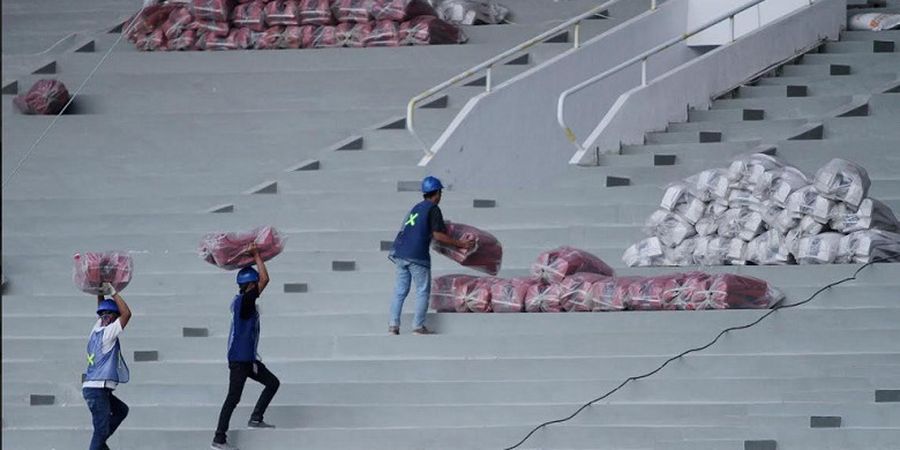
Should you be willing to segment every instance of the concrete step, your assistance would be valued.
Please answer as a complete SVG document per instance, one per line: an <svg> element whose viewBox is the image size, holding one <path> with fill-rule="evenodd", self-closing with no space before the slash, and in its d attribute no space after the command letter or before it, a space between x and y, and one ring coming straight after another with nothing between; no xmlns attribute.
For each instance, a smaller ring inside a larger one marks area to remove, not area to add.
<svg viewBox="0 0 900 450"><path fill-rule="evenodd" d="M785 98L744 98L716 100L711 107L713 111L740 109L758 109L763 110L765 119L770 120L820 117L853 103L854 98L849 95ZM756 122L751 121L745 123L752 124Z"/></svg>
<svg viewBox="0 0 900 450"><path fill-rule="evenodd" d="M824 58L820 58L801 65L786 65L782 67L782 75L787 76L811 76L815 77L828 76L840 76L847 73L848 66L850 74L896 73L896 63L894 54L885 54L890 56L883 58L877 55L867 55L861 58L855 54L844 58L837 58L843 55L828 55Z"/></svg>

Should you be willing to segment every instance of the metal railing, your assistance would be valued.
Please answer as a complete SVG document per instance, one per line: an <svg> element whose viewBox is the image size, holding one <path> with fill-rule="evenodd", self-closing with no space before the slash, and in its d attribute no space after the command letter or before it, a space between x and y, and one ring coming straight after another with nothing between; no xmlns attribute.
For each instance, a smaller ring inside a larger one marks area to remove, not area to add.
<svg viewBox="0 0 900 450"><path fill-rule="evenodd" d="M418 135L415 129L414 116L415 109L418 104L434 96L440 92L485 70L485 92L491 92L493 86L492 77L492 70L494 66L517 53L557 35L573 26L573 48L579 48L581 44L580 30L582 21L594 16L623 0L609 0L530 39L473 67L415 96L408 102L406 114L406 128L422 147L428 157L432 154L431 150ZM657 6L657 0L651 0L651 10L655 10Z"/></svg>
<svg viewBox="0 0 900 450"><path fill-rule="evenodd" d="M735 16L768 0L753 0L745 4L719 16L688 32L664 42L606 71L572 87L561 93L558 99L557 112L557 119L568 140L574 144L579 151L584 151L583 144L579 142L575 134L566 123L564 115L566 101L568 97L621 71L639 62L641 63L641 86L647 86L647 62L648 58L665 50L705 30L717 25L726 20L730 21L730 41L735 42ZM816 0L809 0L809 5L813 4Z"/></svg>

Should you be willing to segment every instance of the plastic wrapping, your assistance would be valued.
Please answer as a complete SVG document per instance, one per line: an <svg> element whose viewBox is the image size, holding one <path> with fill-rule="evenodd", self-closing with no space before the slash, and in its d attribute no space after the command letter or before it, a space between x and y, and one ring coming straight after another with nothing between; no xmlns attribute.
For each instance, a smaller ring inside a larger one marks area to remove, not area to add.
<svg viewBox="0 0 900 450"><path fill-rule="evenodd" d="M868 263L872 261L887 262L900 262L900 234L879 230L864 230L854 232L842 237L838 250L840 262Z"/></svg>
<svg viewBox="0 0 900 450"><path fill-rule="evenodd" d="M425 0L372 0L370 7L371 16L377 21L387 20L397 22L402 22L418 16L429 15L433 16L437 14Z"/></svg>
<svg viewBox="0 0 900 450"><path fill-rule="evenodd" d="M227 37L231 31L227 22L221 22L202 20L197 20L190 24L189 28L195 30L197 34L197 39L211 35L218 37Z"/></svg>
<svg viewBox="0 0 900 450"><path fill-rule="evenodd" d="M718 222L715 216L705 216L699 219L695 225L695 229L698 236L702 236L707 237L716 234L718 230Z"/></svg>
<svg viewBox="0 0 900 450"><path fill-rule="evenodd" d="M400 45L399 30L399 23L389 20L381 20L376 23L366 35L365 45L369 47L396 47Z"/></svg>
<svg viewBox="0 0 900 450"><path fill-rule="evenodd" d="M711 238L698 238L696 242L696 247L694 253L694 261L702 265L721 265L725 263L727 259L731 243L731 239L716 236Z"/></svg>
<svg viewBox="0 0 900 450"><path fill-rule="evenodd" d="M139 38L151 33L160 27L170 16L173 11L180 8L176 5L152 5L145 8L137 15L133 18L125 22L125 27L130 26L130 31L126 28L127 38L135 43Z"/></svg>
<svg viewBox="0 0 900 450"><path fill-rule="evenodd" d="M730 238L738 238L746 241L750 240L762 231L764 224L761 214L748 208L736 208L727 210L719 219L717 226L717 231L720 236Z"/></svg>
<svg viewBox="0 0 900 450"><path fill-rule="evenodd" d="M708 201L714 199L718 199L727 200L730 189L730 181L728 177L729 172L723 169L711 169L700 172L697 176L696 183L696 194L701 200Z"/></svg>
<svg viewBox="0 0 900 450"><path fill-rule="evenodd" d="M335 19L339 22L365 23L373 20L370 12L372 6L373 0L333 0L332 5L332 12Z"/></svg>
<svg viewBox="0 0 900 450"><path fill-rule="evenodd" d="M844 235L840 233L824 233L800 238L796 255L798 263L803 264L827 264L834 263L838 257L840 248L840 241Z"/></svg>
<svg viewBox="0 0 900 450"><path fill-rule="evenodd" d="M526 292L525 301L525 308L527 312L562 312L561 301L560 299L561 289L558 284L553 284L537 283L530 286Z"/></svg>
<svg viewBox="0 0 900 450"><path fill-rule="evenodd" d="M626 309L626 304L628 288L632 283L638 283L642 281L644 277L634 276L627 276L623 277L609 277L592 283L588 291L588 295L592 301L592 311L620 311Z"/></svg>
<svg viewBox="0 0 900 450"><path fill-rule="evenodd" d="M848 21L848 29L853 30L880 31L900 28L900 14L866 13L852 15Z"/></svg>
<svg viewBox="0 0 900 450"><path fill-rule="evenodd" d="M792 262L791 256L786 244L786 239L784 235L775 229L771 229L758 236L748 243L747 250L747 260L762 265L775 265L788 264Z"/></svg>
<svg viewBox="0 0 900 450"><path fill-rule="evenodd" d="M560 301L562 309L566 311L587 312L593 310L593 301L589 292L593 283L606 280L609 276L591 273L577 273L567 277L559 284L560 288Z"/></svg>
<svg viewBox="0 0 900 450"><path fill-rule="evenodd" d="M747 156L737 158L733 160L728 169L728 178L730 183L741 188L745 188L758 185L766 172L776 170L784 167L784 163L775 157L761 153L755 153Z"/></svg>
<svg viewBox="0 0 900 450"><path fill-rule="evenodd" d="M184 31L177 37L168 41L167 46L169 50L177 50L181 51L186 50L193 50L195 47L197 39L195 30L188 29Z"/></svg>
<svg viewBox="0 0 900 450"><path fill-rule="evenodd" d="M140 50L145 51L154 51L162 49L166 49L166 39L162 28L160 28L144 36L139 37L135 43L136 47Z"/></svg>
<svg viewBox="0 0 900 450"><path fill-rule="evenodd" d="M170 40L177 38L185 31L186 31L193 20L193 17L188 8L178 8L171 12L167 21L162 25L164 33L167 39Z"/></svg>
<svg viewBox="0 0 900 450"><path fill-rule="evenodd" d="M437 16L446 21L453 24L463 25L488 24L498 24L504 22L509 15L509 9L501 4L488 0L442 0L436 7Z"/></svg>
<svg viewBox="0 0 900 450"><path fill-rule="evenodd" d="M751 208L757 210L761 209L761 202L749 189L732 189L729 194L728 203L729 208Z"/></svg>
<svg viewBox="0 0 900 450"><path fill-rule="evenodd" d="M290 49L297 49L301 48L302 38L302 34L301 27L297 26L289 26L285 28L285 29L282 41L281 42L281 48Z"/></svg>
<svg viewBox="0 0 900 450"><path fill-rule="evenodd" d="M614 274L614 270L598 257L586 251L571 247L564 246L553 250L541 253L531 267L531 274L551 283L558 283L568 276L580 272L595 273L610 276Z"/></svg>
<svg viewBox="0 0 900 450"><path fill-rule="evenodd" d="M760 177L759 182L752 187L753 193L756 197L773 203L779 206L784 207L790 194L799 189L809 184L808 178L797 168L789 166L780 169L766 172Z"/></svg>
<svg viewBox="0 0 900 450"><path fill-rule="evenodd" d="M837 204L833 211L833 217L828 223L834 230L847 233L870 229L876 229L894 232L900 230L900 224L890 208L880 201L870 198L865 198L860 204L858 208L854 208L850 205L842 202Z"/></svg>
<svg viewBox="0 0 900 450"><path fill-rule="evenodd" d="M210 263L227 270L233 270L249 266L254 263L253 257L246 253L248 246L255 242L259 250L262 260L267 261L281 253L284 248L285 240L275 228L270 226L262 226L248 232L226 233L211 233L204 236L201 240L198 250L200 257Z"/></svg>
<svg viewBox="0 0 900 450"><path fill-rule="evenodd" d="M255 32L243 26L242 28L234 29L231 33L229 37L239 49L252 49L256 47L259 37L262 33Z"/></svg>
<svg viewBox="0 0 900 450"><path fill-rule="evenodd" d="M80 290L88 294L99 295L103 283L108 282L118 291L123 290L131 281L133 270L133 261L131 256L125 252L115 251L111 252L87 252L83 254L78 253L74 254L73 282Z"/></svg>
<svg viewBox="0 0 900 450"><path fill-rule="evenodd" d="M362 23L358 24L349 22L343 22L335 26L335 36L340 45L354 48L365 47L373 26L371 23Z"/></svg>
<svg viewBox="0 0 900 450"><path fill-rule="evenodd" d="M646 278L639 282L631 283L628 289L628 296L625 303L626 309L633 310L660 310L667 309L667 305L680 294L682 284L685 278L684 274L676 273L675 274L663 275Z"/></svg>
<svg viewBox="0 0 900 450"><path fill-rule="evenodd" d="M667 246L674 246L680 244L683 240L696 234L695 228L684 218L679 215L663 210L656 210L647 220L645 231L648 235L658 237L661 242Z"/></svg>
<svg viewBox="0 0 900 450"><path fill-rule="evenodd" d="M401 24L399 29L400 45L426 45L457 44L465 42L467 39L464 33L457 27L441 20L434 16L419 16Z"/></svg>
<svg viewBox="0 0 900 450"><path fill-rule="evenodd" d="M478 312L483 313L492 311L491 302L491 288L499 279L492 277L476 278L469 283L459 286L455 291L456 295L461 299L468 312Z"/></svg>
<svg viewBox="0 0 900 450"><path fill-rule="evenodd" d="M331 4L331 0L300 0L299 9L300 25L314 25L318 26L335 24L335 20L332 13Z"/></svg>
<svg viewBox="0 0 900 450"><path fill-rule="evenodd" d="M816 172L814 184L815 188L826 198L845 202L856 207L867 196L871 181L865 169L859 165L836 157Z"/></svg>
<svg viewBox="0 0 900 450"><path fill-rule="evenodd" d="M432 241L432 249L464 266L495 276L499 272L502 262L503 251L501 244L492 234L469 225L446 221L447 235L456 240L474 240L475 244L471 249L462 249L444 245L436 241Z"/></svg>
<svg viewBox="0 0 900 450"><path fill-rule="evenodd" d="M691 293L690 301L692 305L689 309L761 309L768 308L783 297L779 291L770 288L766 281L752 277L726 273L713 275L709 278L707 290L698 290L694 288L689 289ZM704 280L697 284L705 284Z"/></svg>
<svg viewBox="0 0 900 450"><path fill-rule="evenodd" d="M59 114L70 100L70 95L65 85L60 81L49 79L41 79L34 83L30 89L24 94L17 95L13 100L14 105L24 114L33 114L52 115Z"/></svg>
<svg viewBox="0 0 900 450"><path fill-rule="evenodd" d="M304 45L304 48L335 48L340 47L344 44L338 40L336 27L332 26L322 26L314 29L309 46Z"/></svg>
<svg viewBox="0 0 900 450"><path fill-rule="evenodd" d="M473 283L478 278L469 275L457 274L451 274L438 277L433 279L431 288L430 299L429 299L431 308L438 312L467 312L468 308L460 294L466 290L469 284Z"/></svg>
<svg viewBox="0 0 900 450"><path fill-rule="evenodd" d="M300 26L300 10L297 0L276 0L270 2L265 5L265 17L266 23L270 26L274 26L278 25L285 26Z"/></svg>
<svg viewBox="0 0 900 450"><path fill-rule="evenodd" d="M213 51L218 50L236 50L240 48L238 45L237 41L239 30L235 29L230 32L227 36L223 37L213 33L207 33L201 43L201 48L204 50L209 50Z"/></svg>
<svg viewBox="0 0 900 450"><path fill-rule="evenodd" d="M665 256L665 260L663 264L656 264L659 265L673 265L677 266L686 265L692 265L697 263L694 259L694 254L699 239L695 237L693 238L685 239L683 242L676 246L671 248L664 248L663 251Z"/></svg>
<svg viewBox="0 0 900 450"><path fill-rule="evenodd" d="M821 223L827 223L831 215L831 210L835 203L821 195L814 186L810 185L799 189L789 196L787 202L786 209L793 218L800 219L805 215L809 215Z"/></svg>
<svg viewBox="0 0 900 450"><path fill-rule="evenodd" d="M491 285L490 289L492 310L497 313L512 312L525 312L525 299L528 289L533 285L540 283L540 280L530 277L519 277L510 279L498 279Z"/></svg>
<svg viewBox="0 0 900 450"><path fill-rule="evenodd" d="M258 32L262 32L266 30L266 18L265 16L266 4L261 1L255 1L251 3L240 4L234 8L232 24L236 27L244 27L248 28L252 31Z"/></svg>
<svg viewBox="0 0 900 450"><path fill-rule="evenodd" d="M664 246L657 237L653 236L642 240L629 247L624 253L622 258L624 263L630 267L637 267L661 265L665 259Z"/></svg>
<svg viewBox="0 0 900 450"><path fill-rule="evenodd" d="M220 22L228 21L236 3L232 0L192 0L191 5L191 11L196 18Z"/></svg>
<svg viewBox="0 0 900 450"><path fill-rule="evenodd" d="M284 38L284 26L272 26L258 36L255 44L255 48L260 49L277 49L282 47L282 41Z"/></svg>

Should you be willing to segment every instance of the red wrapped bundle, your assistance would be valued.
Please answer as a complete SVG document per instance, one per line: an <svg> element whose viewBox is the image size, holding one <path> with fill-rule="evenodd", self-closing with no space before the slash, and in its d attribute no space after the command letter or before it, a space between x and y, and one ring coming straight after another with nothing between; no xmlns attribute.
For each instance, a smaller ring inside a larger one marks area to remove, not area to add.
<svg viewBox="0 0 900 450"><path fill-rule="evenodd" d="M266 30L265 14L266 4L260 1L254 1L256 2L241 4L235 7L233 15L233 22L236 27L245 27L250 29L251 31L262 32Z"/></svg>
<svg viewBox="0 0 900 450"><path fill-rule="evenodd" d="M402 22L418 16L435 16L436 14L432 7L424 0L372 0L370 7L371 14L374 20L388 20L398 22Z"/></svg>
<svg viewBox="0 0 900 450"><path fill-rule="evenodd" d="M317 48L332 48L341 47L342 43L338 41L336 33L336 27L332 26L320 26L314 32L312 43L312 47Z"/></svg>
<svg viewBox="0 0 900 450"><path fill-rule="evenodd" d="M540 282L539 280L529 277L520 277L511 279L498 279L491 285L491 304L493 312L501 313L506 312L525 312L525 298L528 290L531 286Z"/></svg>
<svg viewBox="0 0 900 450"><path fill-rule="evenodd" d="M154 4L143 9L136 17L125 22L124 26L131 28L126 28L127 38L135 43L139 38L151 33L161 26L170 16L173 11L180 8L176 5L166 5Z"/></svg>
<svg viewBox="0 0 900 450"><path fill-rule="evenodd" d="M356 24L348 22L338 24L335 28L336 40L343 46L359 48L365 46L373 25L369 23L364 23Z"/></svg>
<svg viewBox="0 0 900 450"><path fill-rule="evenodd" d="M685 278L684 274L676 273L677 274L655 276L647 278L640 282L631 284L628 291L629 296L626 302L626 309L635 310L661 310L666 309L669 303L680 294L682 285Z"/></svg>
<svg viewBox="0 0 900 450"><path fill-rule="evenodd" d="M526 293L525 300L525 307L527 312L562 312L560 297L561 292L560 285L556 284L550 284L538 283L529 287Z"/></svg>
<svg viewBox="0 0 900 450"><path fill-rule="evenodd" d="M230 36L233 40L238 49L251 49L255 47L261 33L254 32L248 28L244 27L243 28L235 29Z"/></svg>
<svg viewBox="0 0 900 450"><path fill-rule="evenodd" d="M70 100L70 96L65 85L60 81L49 79L41 79L34 83L27 93L18 95L12 101L23 114L33 114L52 115L59 114Z"/></svg>
<svg viewBox="0 0 900 450"><path fill-rule="evenodd" d="M189 25L189 29L192 29L196 31L198 39L203 35L211 34L220 37L225 37L229 35L231 30L228 23L203 20L197 20Z"/></svg>
<svg viewBox="0 0 900 450"><path fill-rule="evenodd" d="M432 308L438 312L467 312L468 308L459 293L465 292L469 284L473 283L478 278L468 275L455 274L438 277L432 280L431 292L429 301Z"/></svg>
<svg viewBox="0 0 900 450"><path fill-rule="evenodd" d="M576 273L565 278L560 284L560 299L562 309L566 311L587 312L592 311L593 307L593 302L589 292L591 287L594 283L607 280L609 276L591 273Z"/></svg>
<svg viewBox="0 0 900 450"><path fill-rule="evenodd" d="M566 246L542 253L532 265L531 270L532 275L539 277L548 282L553 283L561 282L565 277L580 272L595 273L610 276L614 274L614 270L599 258L588 252L578 249Z"/></svg>
<svg viewBox="0 0 900 450"><path fill-rule="evenodd" d="M388 20L381 20L383 21L378 21L368 34L366 41L366 46L371 47L396 47L400 45L399 32L398 23Z"/></svg>
<svg viewBox="0 0 900 450"><path fill-rule="evenodd" d="M167 48L170 50L191 50L194 48L196 41L196 31L188 29L182 32L178 37L171 39L167 42Z"/></svg>
<svg viewBox="0 0 900 450"><path fill-rule="evenodd" d="M708 292L696 292L692 299L695 309L761 309L769 307L770 299L768 282L756 278L727 273L713 275L710 279Z"/></svg>
<svg viewBox="0 0 900 450"><path fill-rule="evenodd" d="M271 26L279 25L286 26L300 26L300 12L297 0L277 0L266 3L265 14L267 24Z"/></svg>
<svg viewBox="0 0 900 450"><path fill-rule="evenodd" d="M261 257L265 262L281 253L284 247L284 240L275 228L268 226L256 228L248 232L240 233L213 233L205 235L202 239L198 249L200 257L210 263L227 270L233 270L249 266L254 263L253 257L246 252L249 245L255 242ZM231 44L236 46L232 40Z"/></svg>
<svg viewBox="0 0 900 450"><path fill-rule="evenodd" d="M276 49L281 47L281 43L283 39L284 27L280 26L271 27L257 37L255 48L260 49Z"/></svg>
<svg viewBox="0 0 900 450"><path fill-rule="evenodd" d="M334 0L332 4L332 12L335 19L339 22L344 22L365 23L372 20L370 13L372 0Z"/></svg>
<svg viewBox="0 0 900 450"><path fill-rule="evenodd" d="M193 15L199 19L221 22L225 22L229 20L231 14L235 4L233 0L192 0L191 7Z"/></svg>
<svg viewBox="0 0 900 450"><path fill-rule="evenodd" d="M331 25L335 23L332 12L330 0L300 0L299 9L300 25Z"/></svg>
<svg viewBox="0 0 900 450"><path fill-rule="evenodd" d="M494 276L499 272L502 261L502 247L497 239L491 234L472 226L459 223L452 223L447 221L447 234L452 238L458 240L475 240L475 245L469 250L442 245L436 241L432 241L432 248L437 252L457 262L462 265Z"/></svg>
<svg viewBox="0 0 900 450"><path fill-rule="evenodd" d="M81 291L99 296L102 283L109 282L118 291L123 290L131 280L133 269L133 262L131 256L124 252L87 252L83 255L76 253L74 257L73 282Z"/></svg>
<svg viewBox="0 0 900 450"><path fill-rule="evenodd" d="M634 283L639 283L645 278L638 276L627 276L625 277L607 277L606 279L592 283L588 293L592 303L592 311L618 311L625 310L628 290L630 285Z"/></svg>
<svg viewBox="0 0 900 450"><path fill-rule="evenodd" d="M163 25L163 30L165 35L168 40L171 40L181 35L188 27L193 20L192 16L187 8L179 8L172 11L167 21Z"/></svg>
<svg viewBox="0 0 900 450"><path fill-rule="evenodd" d="M201 48L205 50L215 51L218 50L236 50L240 48L237 43L237 39L239 34L239 29L234 29L226 36L220 36L215 33L206 33L201 43Z"/></svg>
<svg viewBox="0 0 900 450"><path fill-rule="evenodd" d="M281 43L281 48L286 49L297 49L301 48L302 34L301 27L297 26L289 26L285 28L285 29Z"/></svg>
<svg viewBox="0 0 900 450"><path fill-rule="evenodd" d="M680 291L679 295L676 296L666 305L666 309L679 310L692 310L697 309L697 305L703 302L708 291L711 278L709 274L703 272L695 271L685 274Z"/></svg>
<svg viewBox="0 0 900 450"><path fill-rule="evenodd" d="M153 51L161 49L165 49L166 41L165 35L162 28L160 28L147 35L138 38L135 44L138 49L144 51Z"/></svg>
<svg viewBox="0 0 900 450"><path fill-rule="evenodd" d="M420 16L404 22L400 25L399 32L400 41L401 45L420 45L443 44L457 44L465 42L466 38L460 29L453 25L433 16Z"/></svg>
<svg viewBox="0 0 900 450"><path fill-rule="evenodd" d="M314 48L315 39L316 31L319 27L313 26L306 25L308 26L300 26L301 40L301 48Z"/></svg>
<svg viewBox="0 0 900 450"><path fill-rule="evenodd" d="M468 311L475 312L491 312L491 288L499 279L491 277L483 277L481 278L476 278L471 282L461 287L456 291L457 297L461 299Z"/></svg>

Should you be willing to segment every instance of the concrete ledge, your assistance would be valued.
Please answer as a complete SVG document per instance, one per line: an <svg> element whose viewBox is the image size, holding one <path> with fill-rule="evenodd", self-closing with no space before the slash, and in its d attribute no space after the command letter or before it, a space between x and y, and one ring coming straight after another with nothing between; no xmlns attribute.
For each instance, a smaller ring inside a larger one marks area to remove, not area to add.
<svg viewBox="0 0 900 450"><path fill-rule="evenodd" d="M530 54L526 53L522 55L512 59L506 62L505 65L525 65L529 64L530 60Z"/></svg>
<svg viewBox="0 0 900 450"><path fill-rule="evenodd" d="M420 190L420 181L408 180L406 181L397 181L397 192L416 192Z"/></svg>
<svg viewBox="0 0 900 450"><path fill-rule="evenodd" d="M449 95L442 95L434 100L421 106L421 108L436 109L442 109L448 106Z"/></svg>
<svg viewBox="0 0 900 450"><path fill-rule="evenodd" d="M381 123L375 126L374 128L379 130L400 129L406 129L406 116L400 116Z"/></svg>
<svg viewBox="0 0 900 450"><path fill-rule="evenodd" d="M151 362L159 360L159 356L158 351L152 350L154 351L134 351L134 362Z"/></svg>
<svg viewBox="0 0 900 450"><path fill-rule="evenodd" d="M75 49L74 52L79 53L90 53L95 52L96 46L94 40L89 40Z"/></svg>
<svg viewBox="0 0 900 450"><path fill-rule="evenodd" d="M307 283L284 283L284 293L304 293L308 292L308 287Z"/></svg>
<svg viewBox="0 0 900 450"><path fill-rule="evenodd" d="M55 402L55 395L35 394L31 394L29 397L29 404L32 406L44 406L53 405Z"/></svg>
<svg viewBox="0 0 900 450"><path fill-rule="evenodd" d="M208 328L199 328L183 327L183 337L209 337L209 332Z"/></svg>
<svg viewBox="0 0 900 450"><path fill-rule="evenodd" d="M336 151L351 150L362 150L363 148L364 138L361 136L352 136L339 142L332 147L332 150Z"/></svg>

